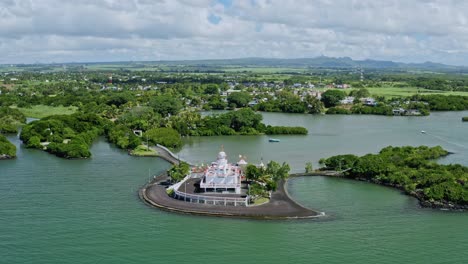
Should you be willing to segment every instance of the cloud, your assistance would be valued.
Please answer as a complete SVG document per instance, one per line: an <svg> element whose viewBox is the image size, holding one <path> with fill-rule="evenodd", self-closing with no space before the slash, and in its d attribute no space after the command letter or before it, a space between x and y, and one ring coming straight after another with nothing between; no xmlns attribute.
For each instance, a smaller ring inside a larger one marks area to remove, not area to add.
<svg viewBox="0 0 468 264"><path fill-rule="evenodd" d="M395 0L381 1L359 0L172 0L4 0L0 2L0 63L144 60L228 58L243 57L312 57L322 55L342 57L346 56L358 59L376 59L415 62L434 61L443 63L468 65L468 15L463 11L468 10L468 2L459 0Z"/></svg>

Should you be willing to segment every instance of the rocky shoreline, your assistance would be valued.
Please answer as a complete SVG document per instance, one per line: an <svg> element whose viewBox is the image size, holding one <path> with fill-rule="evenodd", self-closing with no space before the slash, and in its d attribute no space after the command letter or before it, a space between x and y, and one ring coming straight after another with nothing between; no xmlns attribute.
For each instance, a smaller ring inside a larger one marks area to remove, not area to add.
<svg viewBox="0 0 468 264"><path fill-rule="evenodd" d="M15 156L11 156L4 154L0 154L0 160L6 160L13 159L17 158Z"/></svg>
<svg viewBox="0 0 468 264"><path fill-rule="evenodd" d="M425 199L423 195L421 194L422 190L420 190L409 192L405 191L404 187L400 185L396 184L385 183L380 181L375 180L371 180L363 178L348 178L344 177L347 179L367 182L383 186L392 188L397 189L401 191L405 194L414 197L418 200L421 207L445 210L456 211L468 211L468 205L461 205L447 201L439 201L429 200Z"/></svg>
<svg viewBox="0 0 468 264"><path fill-rule="evenodd" d="M461 205L447 201L433 201L425 199L422 193L421 194L422 190L420 190L409 192L405 191L404 187L400 185L396 184L385 183L377 180L371 180L364 178L349 178L338 172L334 171L317 171L309 173L301 173L291 174L291 177L314 176L334 177L366 182L383 186L392 188L397 189L407 195L414 197L418 200L421 207L428 208L445 210L456 211L468 211L468 205Z"/></svg>

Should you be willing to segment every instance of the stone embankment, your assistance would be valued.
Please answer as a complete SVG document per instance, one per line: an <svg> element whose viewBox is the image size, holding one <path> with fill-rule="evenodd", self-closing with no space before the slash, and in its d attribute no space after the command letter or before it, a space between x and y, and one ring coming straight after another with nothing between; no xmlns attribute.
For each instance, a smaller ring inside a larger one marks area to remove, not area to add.
<svg viewBox="0 0 468 264"><path fill-rule="evenodd" d="M228 217L248 218L261 219L293 219L316 218L324 215L324 213L318 212L307 208L295 202L289 195L286 190L287 182L281 182L277 191L273 192L270 201L265 204L257 206L229 206L194 203L187 202L172 198L166 192L166 188L163 184L167 179L167 174L162 174L146 185L140 191L140 196L147 204L167 211L190 214L211 216Z"/></svg>

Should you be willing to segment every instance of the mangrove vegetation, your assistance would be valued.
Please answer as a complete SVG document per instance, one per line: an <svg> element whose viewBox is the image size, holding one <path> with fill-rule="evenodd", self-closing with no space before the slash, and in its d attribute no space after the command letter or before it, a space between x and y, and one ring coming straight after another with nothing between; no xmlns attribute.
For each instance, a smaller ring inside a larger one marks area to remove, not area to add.
<svg viewBox="0 0 468 264"><path fill-rule="evenodd" d="M399 188L421 200L423 205L439 207L460 208L468 208L468 167L460 165L444 165L436 163L434 160L450 154L439 146L435 147L419 146L421 147L390 147L383 148L378 154L368 154L361 157L353 155L340 155L320 160L320 163L325 166L325 169L344 171L344 175L349 178L369 181L380 184L387 185Z"/></svg>

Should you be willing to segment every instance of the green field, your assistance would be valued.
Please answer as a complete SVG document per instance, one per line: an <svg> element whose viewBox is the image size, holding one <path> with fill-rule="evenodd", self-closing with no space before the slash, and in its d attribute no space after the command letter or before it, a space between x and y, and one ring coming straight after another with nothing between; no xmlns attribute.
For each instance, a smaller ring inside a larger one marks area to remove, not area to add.
<svg viewBox="0 0 468 264"><path fill-rule="evenodd" d="M131 155L138 156L142 156L153 157L158 156L158 152L153 149L148 149L147 146L143 145L138 146L138 147L131 151Z"/></svg>
<svg viewBox="0 0 468 264"><path fill-rule="evenodd" d="M298 68L278 67L220 67L222 71L229 72L241 72L262 73L275 73L290 72L303 73L309 70L305 68Z"/></svg>
<svg viewBox="0 0 468 264"><path fill-rule="evenodd" d="M74 113L77 111L77 107L72 106L68 107L58 106L57 107L42 105L35 105L37 106L33 106L30 108L22 108L14 107L21 111L22 113L26 115L26 117L37 118L43 118L48 116L57 115L69 115Z"/></svg>
<svg viewBox="0 0 468 264"><path fill-rule="evenodd" d="M468 96L468 92L461 92L445 91L429 90L420 88L412 87L401 87L386 86L382 87L365 87L368 89L372 96L383 96L387 98L398 97L406 97L411 96L416 94L427 95L431 94L450 95L455 95Z"/></svg>

